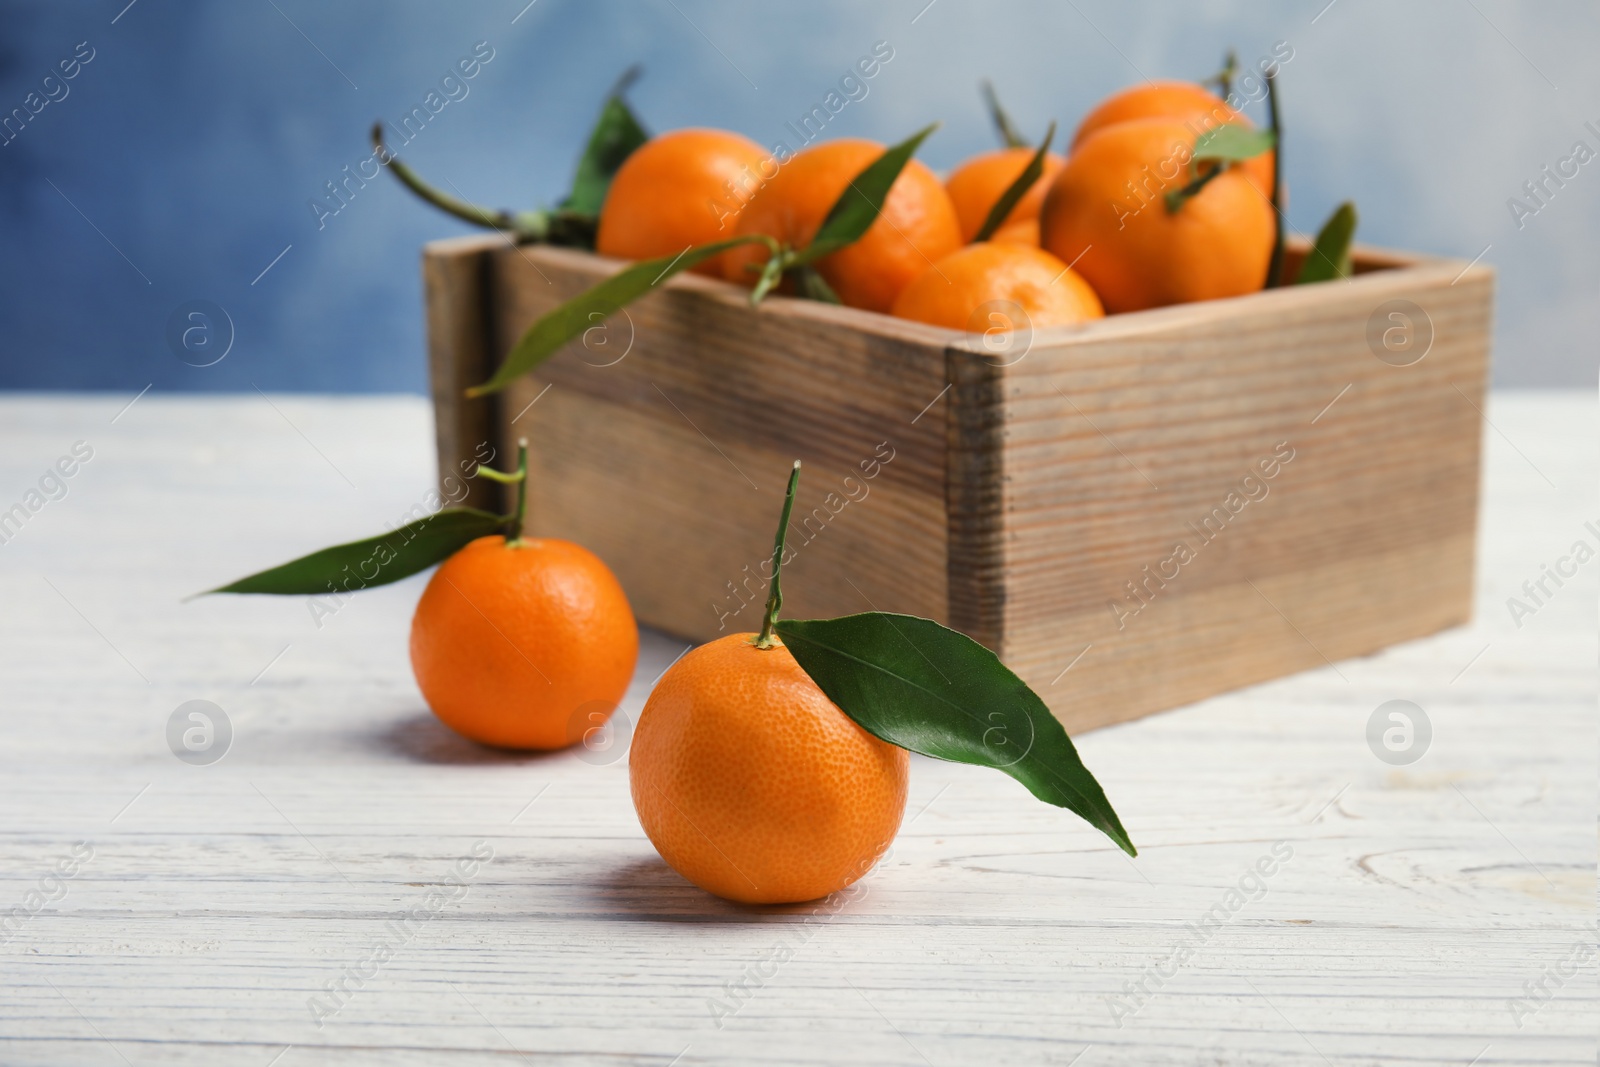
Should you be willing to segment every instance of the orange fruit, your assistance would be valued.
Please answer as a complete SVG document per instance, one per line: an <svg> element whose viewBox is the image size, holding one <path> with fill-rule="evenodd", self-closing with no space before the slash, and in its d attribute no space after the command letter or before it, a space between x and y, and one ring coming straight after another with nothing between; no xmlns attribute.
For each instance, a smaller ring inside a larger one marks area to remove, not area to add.
<svg viewBox="0 0 1600 1067"><path fill-rule="evenodd" d="M897 177L878 218L858 241L817 261L813 266L846 305L887 313L900 289L929 264L962 245L957 214L942 184L924 164L912 158ZM748 201L736 224L738 233L763 233L802 250L808 245L838 197L858 174L882 154L885 146L863 139L840 139L813 146L796 154ZM765 247L753 245L730 250L723 258L724 276L730 280L751 287L769 254Z"/></svg>
<svg viewBox="0 0 1600 1067"><path fill-rule="evenodd" d="M821 898L856 881L885 853L899 828L907 795L909 753L863 730L824 695L781 643L763 651L752 644L755 634L733 634L694 649L667 671L650 696L635 728L629 759L631 794L643 829L667 863L692 883L718 896L745 903L789 903Z"/></svg>
<svg viewBox="0 0 1600 1067"><path fill-rule="evenodd" d="M1074 135L1071 147L1073 151L1092 134L1106 127L1127 121L1150 118L1173 118L1189 124L1193 136L1228 122L1254 126L1249 119L1229 106L1220 98L1198 83L1179 81L1155 81L1132 87L1106 98L1085 116ZM1271 197L1273 155L1271 151L1241 162L1240 169L1246 171L1263 194Z"/></svg>
<svg viewBox="0 0 1600 1067"><path fill-rule="evenodd" d="M1164 194L1182 188L1189 180L1188 160L1196 135L1184 121L1158 118L1133 120L1105 127L1082 141L1050 188L1040 215L1041 247L1074 266L1092 286L1109 314L1170 304L1240 295L1262 289L1274 240L1274 217L1270 203L1241 168L1226 169L1172 213L1165 208Z"/></svg>
<svg viewBox="0 0 1600 1067"><path fill-rule="evenodd" d="M1024 245L986 242L970 245L938 261L909 284L897 298L892 312L895 316L960 330L985 332L1023 327L1042 328L1103 318L1101 302L1088 283L1053 254ZM1018 322L1018 308L1025 319Z"/></svg>
<svg viewBox="0 0 1600 1067"><path fill-rule="evenodd" d="M971 242L1004 192L1021 174L1034 154L1034 148L1014 147L981 154L963 162L946 180L945 187L957 212L963 243ZM1050 182L1066 161L1061 156L1048 152L1043 160L1043 170L1039 178L1006 217L1002 227L1037 217Z"/></svg>
<svg viewBox="0 0 1600 1067"><path fill-rule="evenodd" d="M756 143L736 133L712 129L691 128L660 134L633 151L614 175L600 212L596 245L598 254L621 259L638 260L677 255L690 247L732 237L739 212L757 183L764 163L771 170L770 155ZM720 265L714 259L692 268L701 273L720 277Z"/></svg>
<svg viewBox="0 0 1600 1067"><path fill-rule="evenodd" d="M1013 222L1009 222L999 227L989 239L990 243L1023 245L1038 248L1040 243L1038 218L1034 217Z"/></svg>
<svg viewBox="0 0 1600 1067"><path fill-rule="evenodd" d="M419 688L433 712L454 731L483 744L516 749L554 749L569 746L613 710L629 686L637 658L638 632L628 601L617 579L599 558L577 544L561 540L530 538L508 544L501 535L479 537L446 560L429 580L414 613L410 638L411 661Z"/></svg>

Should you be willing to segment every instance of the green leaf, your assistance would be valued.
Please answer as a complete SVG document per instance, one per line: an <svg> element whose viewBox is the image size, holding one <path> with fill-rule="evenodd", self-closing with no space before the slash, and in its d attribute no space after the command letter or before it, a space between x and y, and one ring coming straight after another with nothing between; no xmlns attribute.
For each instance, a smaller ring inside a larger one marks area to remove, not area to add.
<svg viewBox="0 0 1600 1067"><path fill-rule="evenodd" d="M1027 141L1016 128L1001 105L992 83L986 79L981 84L980 88L989 109L991 120L1004 147L1008 148L1021 147L1030 147Z"/></svg>
<svg viewBox="0 0 1600 1067"><path fill-rule="evenodd" d="M632 152L650 137L624 100L625 91L639 76L641 68L636 65L624 72L607 97L577 166L570 193L560 206L565 211L579 215L598 215L613 176Z"/></svg>
<svg viewBox="0 0 1600 1067"><path fill-rule="evenodd" d="M466 391L467 396L476 397L500 391L512 382L536 368L567 343L604 320L666 279L739 245L764 241L776 255L776 241L763 235L746 235L715 243L689 248L675 256L638 262L557 307L534 322L522 336L490 380Z"/></svg>
<svg viewBox="0 0 1600 1067"><path fill-rule="evenodd" d="M865 234L877 218L895 180L922 142L939 127L934 123L889 149L856 176L836 200L809 246L793 256L790 266L809 263L851 244Z"/></svg>
<svg viewBox="0 0 1600 1067"><path fill-rule="evenodd" d="M1274 136L1270 130L1256 129L1237 123L1225 123L1197 137L1193 152L1193 161L1218 160L1232 162L1245 160L1261 155L1274 147Z"/></svg>
<svg viewBox="0 0 1600 1067"><path fill-rule="evenodd" d="M385 585L402 579L444 560L476 538L504 531L508 518L472 508L446 508L383 535L326 548L273 568L246 577L206 593L248 593L294 595L315 595Z"/></svg>
<svg viewBox="0 0 1600 1067"><path fill-rule="evenodd" d="M985 241L1002 225L1011 211L1043 173L1044 160L1057 126L1052 122L1042 143L1022 172L1004 192L991 209L983 224L973 239L973 243Z"/></svg>
<svg viewBox="0 0 1600 1067"><path fill-rule="evenodd" d="M1350 277L1351 273L1350 247L1358 224L1357 212L1354 203L1347 200L1338 207L1320 229L1313 245L1303 262L1296 284L1312 283Z"/></svg>
<svg viewBox="0 0 1600 1067"><path fill-rule="evenodd" d="M834 703L866 730L887 742L936 758L996 768L1018 780L1042 801L1073 810L1108 836L1130 856L1137 852L1097 781L1084 766L1066 732L1037 695L985 647L957 632L920 617L873 612L832 619L780 621L775 629L800 665Z"/></svg>

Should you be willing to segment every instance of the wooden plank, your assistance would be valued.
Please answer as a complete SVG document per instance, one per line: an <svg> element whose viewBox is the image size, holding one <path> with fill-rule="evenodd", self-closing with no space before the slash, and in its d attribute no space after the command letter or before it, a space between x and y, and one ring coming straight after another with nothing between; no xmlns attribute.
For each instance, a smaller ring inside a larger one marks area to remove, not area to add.
<svg viewBox="0 0 1600 1067"><path fill-rule="evenodd" d="M430 387L434 408L439 471L442 488L447 478L460 478L485 456L482 445L494 445L500 440L498 402L488 399L468 400L464 390L487 379L500 359L500 342L493 328L491 252L505 246L504 238L476 236L437 241L425 246L422 257ZM503 504L499 485L487 479L470 479L462 504L497 511ZM496 460L504 470L515 463L502 456Z"/></svg>

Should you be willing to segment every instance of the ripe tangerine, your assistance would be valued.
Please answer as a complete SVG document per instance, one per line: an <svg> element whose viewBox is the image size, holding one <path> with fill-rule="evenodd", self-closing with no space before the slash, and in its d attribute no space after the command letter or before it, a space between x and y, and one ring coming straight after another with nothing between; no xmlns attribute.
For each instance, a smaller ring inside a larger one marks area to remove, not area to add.
<svg viewBox="0 0 1600 1067"><path fill-rule="evenodd" d="M1194 136L1226 123L1237 123L1250 128L1254 123L1203 86L1193 82L1164 80L1146 83L1125 89L1106 98L1084 117L1074 135L1071 147L1073 151L1092 134L1109 126L1129 121L1152 118L1171 118L1188 123ZM1238 164L1265 196L1271 196L1274 152L1269 151Z"/></svg>
<svg viewBox="0 0 1600 1067"><path fill-rule="evenodd" d="M896 316L954 329L985 332L1023 327L1040 328L1078 323L1104 317L1100 300L1089 284L1057 257L1040 249L1018 244L985 242L967 246L939 261L912 281L897 298L892 313ZM1025 321L1015 321L1019 312Z"/></svg>
<svg viewBox="0 0 1600 1067"><path fill-rule="evenodd" d="M1109 314L1165 305L1240 295L1263 287L1274 240L1274 218L1271 204L1241 168L1228 167L1173 212L1164 205L1165 194L1183 187L1189 180L1188 164L1196 134L1181 119L1136 119L1108 126L1089 136L1076 149L1048 192L1040 216L1041 247L1076 268L1095 290Z"/></svg>
<svg viewBox="0 0 1600 1067"><path fill-rule="evenodd" d="M910 757L905 750L872 736L831 702L779 642L764 650L754 645L755 633L726 636L689 652L664 675L647 701L634 732L629 760L632 797L643 829L667 863L692 883L714 894L743 903L789 903L821 898L855 882L885 853L899 828L907 796Z"/></svg>
<svg viewBox="0 0 1600 1067"><path fill-rule="evenodd" d="M971 242L1002 195L1021 174L1035 153L1032 148L1014 147L981 154L968 160L955 169L946 180L945 187L957 212L963 243ZM1065 163L1064 157L1048 152L1043 159L1042 174L1007 215L1001 229L1036 218L1051 180Z"/></svg>
<svg viewBox="0 0 1600 1067"><path fill-rule="evenodd" d="M687 128L658 135L632 152L613 177L600 213L596 249L600 255L636 260L678 255L687 248L731 237L745 198L745 191L770 156L759 145L742 135L717 129ZM721 265L713 258L691 269L712 276L721 276Z"/></svg>
<svg viewBox="0 0 1600 1067"><path fill-rule="evenodd" d="M488 745L514 749L557 749L573 744L614 709L631 681L638 653L638 631L629 603L617 579L598 557L574 542L529 537L508 543L500 534L477 538L446 560L431 577L416 607L410 637L410 652L415 678L429 706L446 725L466 737Z"/></svg>
<svg viewBox="0 0 1600 1067"><path fill-rule="evenodd" d="M856 242L820 259L813 265L845 305L886 313L902 288L928 265L962 245L956 212L942 184L924 164L912 158L897 177L877 219ZM885 146L863 139L840 139L815 145L794 155L747 202L737 221L738 234L763 233L800 250L810 243L838 197L848 188L852 180L883 153ZM752 286L770 253L764 246L751 245L732 249L722 257L724 277L741 285Z"/></svg>

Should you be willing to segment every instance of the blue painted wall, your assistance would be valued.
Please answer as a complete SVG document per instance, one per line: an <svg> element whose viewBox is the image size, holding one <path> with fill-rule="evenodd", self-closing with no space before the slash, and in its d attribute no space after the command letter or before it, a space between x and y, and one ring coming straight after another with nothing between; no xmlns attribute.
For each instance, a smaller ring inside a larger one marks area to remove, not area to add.
<svg viewBox="0 0 1600 1067"><path fill-rule="evenodd" d="M1365 241L1483 260L1501 270L1496 379L1503 385L1595 384L1600 160L1548 192L1537 213L1516 218L1507 202L1537 177L1581 139L1600 150L1600 96L1600 14L1592 3L1334 1L1200 4L994 3L954 0L777 5L689 0L550 0L444 4L254 0L209 3L113 0L88 4L6 2L0 34L0 113L56 96L0 144L0 388L189 390L420 391L425 384L418 246L466 228L419 205L383 174L321 220L308 203L367 155L366 130L375 117L399 118L480 42L493 56L403 151L422 172L492 206L531 206L560 196L600 96L622 68L638 60L648 69L631 98L653 130L693 124L732 127L770 144L877 41L888 41L895 57L830 127L839 133L893 140L936 117L946 123L922 155L940 169L993 144L974 86L988 75L1030 131L1057 117L1067 127L1102 94L1145 77L1203 77L1230 43L1248 60L1286 40L1295 52L1283 75L1292 225L1308 231L1344 196L1360 203ZM228 357L206 368L180 362L165 339L173 309L199 299L224 307L236 330Z"/></svg>

